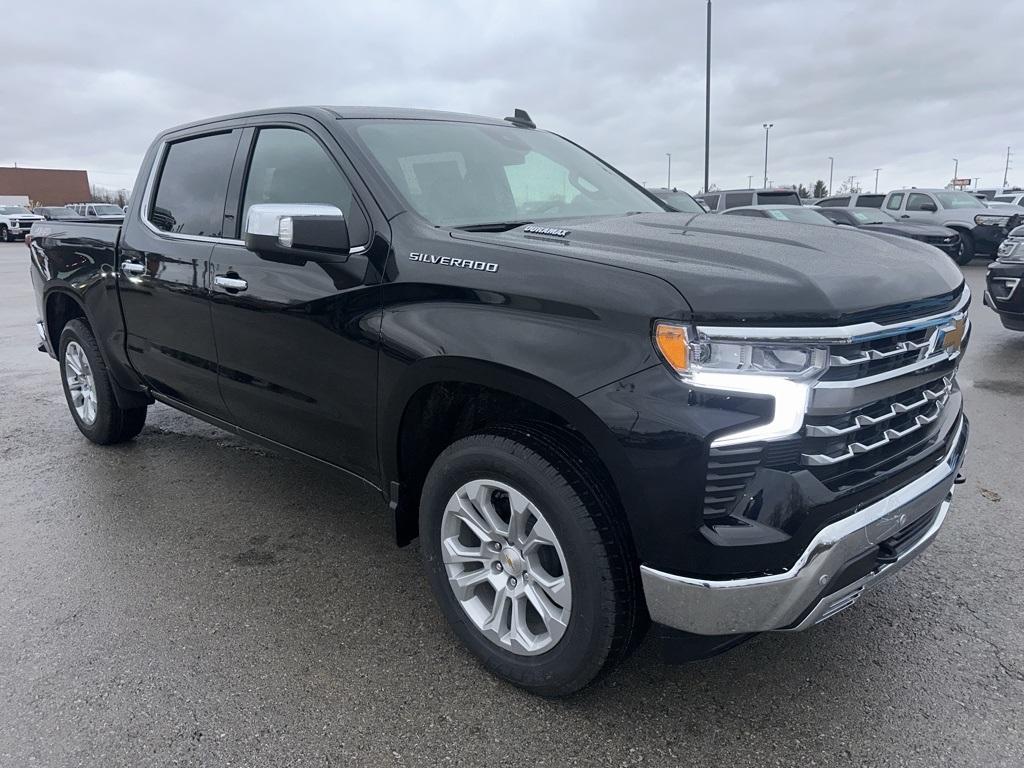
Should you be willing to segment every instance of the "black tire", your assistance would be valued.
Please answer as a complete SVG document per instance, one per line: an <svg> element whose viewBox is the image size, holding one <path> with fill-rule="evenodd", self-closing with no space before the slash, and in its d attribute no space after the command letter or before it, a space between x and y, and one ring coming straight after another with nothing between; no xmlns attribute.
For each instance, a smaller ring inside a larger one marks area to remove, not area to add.
<svg viewBox="0 0 1024 768"><path fill-rule="evenodd" d="M962 266L970 263L975 258L975 248L974 239L972 233L965 231L960 231L960 248L955 260L957 264Z"/></svg>
<svg viewBox="0 0 1024 768"><path fill-rule="evenodd" d="M140 433L145 423L147 412L147 406L125 409L118 406L109 374L92 331L84 320L74 319L67 323L60 336L58 357L62 384L70 412L79 430L91 441L103 445L115 444L130 440ZM96 402L96 412L91 424L84 420L75 407L66 372L68 346L74 342L80 347L88 362L92 379Z"/></svg>
<svg viewBox="0 0 1024 768"><path fill-rule="evenodd" d="M615 666L639 643L648 620L639 582L639 569L623 518L592 468L567 446L542 430L508 428L494 433L471 435L452 444L439 456L426 477L420 504L420 546L428 580L442 611L460 639L490 672L535 694L552 697L569 695L581 689ZM488 640L473 623L453 593L441 555L441 528L445 507L456 490L469 481L484 479L499 481L517 489L540 508L561 544L572 585L572 610L563 637L549 650L533 656L518 655Z"/></svg>
<svg viewBox="0 0 1024 768"><path fill-rule="evenodd" d="M0 239L4 242L12 242L13 238L11 235L7 226L3 224L0 224Z"/></svg>

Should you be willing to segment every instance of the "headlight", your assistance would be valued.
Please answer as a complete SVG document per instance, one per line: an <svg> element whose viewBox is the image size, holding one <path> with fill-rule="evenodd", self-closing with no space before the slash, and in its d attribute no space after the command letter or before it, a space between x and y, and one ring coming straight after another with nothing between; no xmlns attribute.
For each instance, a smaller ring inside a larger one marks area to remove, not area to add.
<svg viewBox="0 0 1024 768"><path fill-rule="evenodd" d="M997 254L997 261L1004 263L1024 263L1024 241L1014 240L1005 240L999 247Z"/></svg>
<svg viewBox="0 0 1024 768"><path fill-rule="evenodd" d="M773 415L769 422L722 435L713 440L712 445L719 447L786 438L798 433L802 427L814 378L827 368L828 353L825 348L816 346L714 338L696 328L668 322L657 322L654 329L654 343L666 363L689 384L695 388L727 393L739 393L772 399L774 403Z"/></svg>
<svg viewBox="0 0 1024 768"><path fill-rule="evenodd" d="M974 220L977 225L988 226L1002 226L1007 224L1010 218L1006 216L990 215L983 215L979 214L974 217Z"/></svg>
<svg viewBox="0 0 1024 768"><path fill-rule="evenodd" d="M759 342L715 339L690 327L660 321L655 327L655 342L664 359L678 373L684 376L694 376L703 373L715 373L780 377L797 380L812 377L825 369L828 357L827 350L821 347Z"/></svg>

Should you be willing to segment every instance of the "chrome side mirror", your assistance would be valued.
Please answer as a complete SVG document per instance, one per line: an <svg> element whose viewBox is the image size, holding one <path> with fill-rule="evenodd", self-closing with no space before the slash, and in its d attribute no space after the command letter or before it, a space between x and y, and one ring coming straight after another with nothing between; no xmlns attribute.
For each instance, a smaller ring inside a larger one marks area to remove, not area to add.
<svg viewBox="0 0 1024 768"><path fill-rule="evenodd" d="M247 248L255 252L272 252L290 254L304 259L339 260L347 259L350 246L347 224L341 211L337 206L322 204L297 204L257 204L250 207L247 214L244 229L244 240Z"/></svg>

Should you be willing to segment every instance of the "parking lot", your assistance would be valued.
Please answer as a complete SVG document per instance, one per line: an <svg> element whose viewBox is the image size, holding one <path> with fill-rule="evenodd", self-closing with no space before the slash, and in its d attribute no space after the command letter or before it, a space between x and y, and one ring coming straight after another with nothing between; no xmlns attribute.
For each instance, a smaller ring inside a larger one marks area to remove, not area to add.
<svg viewBox="0 0 1024 768"><path fill-rule="evenodd" d="M799 635L764 635L713 661L666 667L651 642L611 675L569 701L537 699L488 675L454 640L422 579L417 548L394 549L386 509L374 492L357 483L299 464L162 406L154 406L141 437L123 446L101 449L82 438L67 413L55 362L35 350L35 310L23 243L0 246L0 766L247 766L450 765L1019 766L1024 762L1024 475L1021 458L1024 399L1024 334L1006 331L982 302L984 259L965 269L974 294L972 342L960 374L973 436L952 516L934 546L913 565L831 622Z"/></svg>

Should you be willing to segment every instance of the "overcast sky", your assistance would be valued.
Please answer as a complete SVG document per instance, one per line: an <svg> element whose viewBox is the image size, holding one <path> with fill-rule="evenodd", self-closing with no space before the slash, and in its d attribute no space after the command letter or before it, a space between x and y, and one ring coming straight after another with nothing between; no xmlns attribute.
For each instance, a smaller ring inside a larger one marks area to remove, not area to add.
<svg viewBox="0 0 1024 768"><path fill-rule="evenodd" d="M664 186L671 152L673 185L695 192L703 183L705 2L701 0L449 1L410 2L317 0L188 0L119 2L50 0L30 12L31 24L5 31L0 82L0 164L87 169L94 184L131 188L143 151L158 130L197 118L270 105L353 104L424 107L505 116L516 106L527 109L539 126L570 136L642 183ZM1001 183L1007 145L1016 147L1008 180L1024 185L1024 2L945 0L779 0L714 0L710 182L724 188L759 184L764 172L764 122L772 122L768 176L777 185L828 179L828 155L835 156L834 188L853 175L869 190L874 187L874 168L881 167L880 189L906 185L942 186L952 177L954 156L959 158L959 177L981 177L981 185Z"/></svg>

